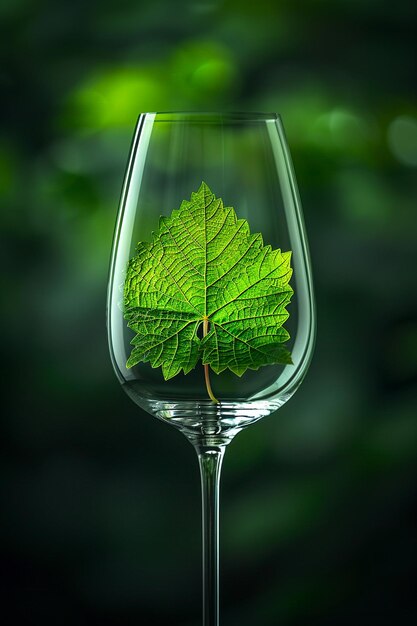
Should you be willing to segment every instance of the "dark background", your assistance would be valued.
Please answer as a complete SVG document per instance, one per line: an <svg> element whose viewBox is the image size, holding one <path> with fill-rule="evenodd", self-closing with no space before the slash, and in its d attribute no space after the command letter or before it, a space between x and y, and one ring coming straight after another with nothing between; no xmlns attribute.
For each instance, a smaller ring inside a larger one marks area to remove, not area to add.
<svg viewBox="0 0 417 626"><path fill-rule="evenodd" d="M416 4L405 0L225 1L178 2L3 0L0 7L1 95L0 177L2 242L1 315L2 376L1 534L2 614L8 624L116 625L161 624L196 626L200 623L200 517L198 468L192 447L179 433L138 410L119 387L109 362L105 326L105 295L112 231L132 132L138 112L164 110L270 110L282 113L302 196L314 268L319 318L317 347L309 374L296 396L277 413L240 434L226 453L222 488L221 551L223 625L244 626L408 625L416 616L412 578L417 546L413 514L417 452L416 387L417 364L416 217L417 116L416 77Z"/></svg>

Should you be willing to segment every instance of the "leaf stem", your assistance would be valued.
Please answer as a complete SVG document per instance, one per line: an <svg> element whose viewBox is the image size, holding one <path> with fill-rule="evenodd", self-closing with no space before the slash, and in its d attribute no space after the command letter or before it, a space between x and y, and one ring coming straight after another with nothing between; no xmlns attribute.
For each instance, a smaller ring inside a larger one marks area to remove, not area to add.
<svg viewBox="0 0 417 626"><path fill-rule="evenodd" d="M215 404L219 403L218 399L214 395L211 385L210 379L209 364L203 364L204 369L205 381L207 392L210 398ZM207 316L204 316L203 321L203 338L208 334L209 328L209 321Z"/></svg>

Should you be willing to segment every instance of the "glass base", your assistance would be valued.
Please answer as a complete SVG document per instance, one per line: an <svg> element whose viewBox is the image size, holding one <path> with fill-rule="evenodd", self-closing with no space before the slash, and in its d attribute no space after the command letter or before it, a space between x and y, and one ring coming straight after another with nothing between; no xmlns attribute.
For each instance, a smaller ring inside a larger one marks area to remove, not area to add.
<svg viewBox="0 0 417 626"><path fill-rule="evenodd" d="M166 400L156 400L140 397L133 386L126 384L122 386L129 396L142 408L155 417L177 428L190 440L193 445L204 446L220 446L227 445L234 437L240 431L253 423L279 409L287 399L283 397L275 400L247 402L222 402L215 404L209 400L200 402L190 401L171 402Z"/></svg>

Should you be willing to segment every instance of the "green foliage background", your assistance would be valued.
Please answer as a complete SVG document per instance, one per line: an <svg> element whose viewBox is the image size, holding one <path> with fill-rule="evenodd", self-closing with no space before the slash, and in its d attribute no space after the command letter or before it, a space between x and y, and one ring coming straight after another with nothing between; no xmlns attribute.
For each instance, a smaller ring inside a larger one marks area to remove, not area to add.
<svg viewBox="0 0 417 626"><path fill-rule="evenodd" d="M226 455L222 496L222 605L224 625L261 626L409 624L415 612L411 579L416 543L412 520L417 453L416 388L417 367L416 232L417 103L415 89L415 2L367 0L257 0L145 1L19 0L0 4L1 93L0 178L2 245L2 444L1 467L3 614L11 610L14 622L25 624L162 624L194 626L200 623L200 522L198 466L191 447L180 434L139 411L121 390L110 367L105 330L105 293L112 232L130 139L138 112L164 110L270 110L282 113L298 178L313 257L319 316L317 351L308 376L298 394L276 414L238 436Z"/></svg>

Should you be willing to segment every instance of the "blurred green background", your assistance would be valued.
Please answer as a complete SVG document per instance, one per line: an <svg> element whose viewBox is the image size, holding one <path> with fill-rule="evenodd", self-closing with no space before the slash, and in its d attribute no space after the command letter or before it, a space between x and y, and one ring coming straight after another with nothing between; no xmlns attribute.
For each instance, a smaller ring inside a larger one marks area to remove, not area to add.
<svg viewBox="0 0 417 626"><path fill-rule="evenodd" d="M255 110L280 112L285 124L303 202L315 274L319 319L317 348L309 374L296 396L278 412L239 435L226 454L222 484L221 555L223 624L232 626L410 624L416 615L412 579L416 550L413 516L417 452L416 389L417 361L416 234L417 102L415 88L415 2L367 0L261 0L96 1L7 0L0 4L1 92L0 180L2 244L2 447L1 464L2 614L13 614L13 623L76 625L162 624L193 626L200 624L200 510L197 462L190 444L177 432L138 410L120 388L110 366L105 332L105 295L112 232L131 137L138 112L165 110Z"/></svg>

